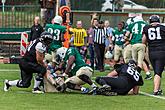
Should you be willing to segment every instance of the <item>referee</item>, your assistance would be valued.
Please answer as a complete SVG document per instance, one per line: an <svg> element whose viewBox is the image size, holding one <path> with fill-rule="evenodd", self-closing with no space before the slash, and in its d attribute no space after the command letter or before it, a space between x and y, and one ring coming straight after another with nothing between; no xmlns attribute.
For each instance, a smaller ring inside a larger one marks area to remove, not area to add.
<svg viewBox="0 0 165 110"><path fill-rule="evenodd" d="M97 63L96 61L99 70L101 71L99 72L103 72L104 70L104 57L105 45L105 41L106 37L109 37L107 30L104 25L104 22L102 21L100 21L98 25L98 26L93 27L94 35L94 48L96 56L96 59ZM98 19L94 19L95 23L97 21L98 23Z"/></svg>

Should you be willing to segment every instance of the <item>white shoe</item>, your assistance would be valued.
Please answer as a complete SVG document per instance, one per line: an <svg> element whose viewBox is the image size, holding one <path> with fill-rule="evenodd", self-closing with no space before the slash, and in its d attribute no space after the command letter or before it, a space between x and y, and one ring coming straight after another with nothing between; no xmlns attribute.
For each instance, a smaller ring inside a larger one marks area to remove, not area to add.
<svg viewBox="0 0 165 110"><path fill-rule="evenodd" d="M8 82L10 82L6 79L5 78L4 85L4 91L7 92L9 90L10 86Z"/></svg>

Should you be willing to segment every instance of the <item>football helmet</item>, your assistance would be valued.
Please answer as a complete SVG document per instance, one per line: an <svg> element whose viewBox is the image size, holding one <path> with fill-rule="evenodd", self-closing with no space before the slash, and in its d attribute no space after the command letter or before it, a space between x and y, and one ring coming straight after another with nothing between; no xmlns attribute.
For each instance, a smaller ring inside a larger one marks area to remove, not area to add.
<svg viewBox="0 0 165 110"><path fill-rule="evenodd" d="M140 16L136 16L133 20L134 22L143 21L143 18Z"/></svg>
<svg viewBox="0 0 165 110"><path fill-rule="evenodd" d="M61 16L55 16L53 20L55 21L53 22L61 25L63 20Z"/></svg>
<svg viewBox="0 0 165 110"><path fill-rule="evenodd" d="M149 19L149 23L157 22L160 23L160 17L157 15L151 15Z"/></svg>
<svg viewBox="0 0 165 110"><path fill-rule="evenodd" d="M112 59L113 57L113 53L109 51L108 50L105 54L105 58L108 59Z"/></svg>
<svg viewBox="0 0 165 110"><path fill-rule="evenodd" d="M57 51L56 51L56 58L58 58L58 63L59 61L63 61L64 58L67 50L67 48L66 47L61 47L61 48L57 49ZM56 60L57 60L57 59Z"/></svg>
<svg viewBox="0 0 165 110"><path fill-rule="evenodd" d="M133 68L135 68L137 65L137 63L133 60L129 60L128 65Z"/></svg>
<svg viewBox="0 0 165 110"><path fill-rule="evenodd" d="M40 36L41 42L45 44L45 45L49 45L53 40L53 35L51 33L44 31L46 32L42 32Z"/></svg>

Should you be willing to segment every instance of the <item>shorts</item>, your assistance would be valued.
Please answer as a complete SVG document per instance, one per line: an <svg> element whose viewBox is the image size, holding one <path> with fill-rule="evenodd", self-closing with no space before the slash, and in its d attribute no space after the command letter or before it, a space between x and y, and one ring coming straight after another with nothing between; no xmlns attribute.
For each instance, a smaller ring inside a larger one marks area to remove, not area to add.
<svg viewBox="0 0 165 110"><path fill-rule="evenodd" d="M149 54L149 58L152 66L154 70L154 74L156 74L160 76L161 78L162 74L162 73L164 69L165 63L165 51L150 51Z"/></svg>
<svg viewBox="0 0 165 110"><path fill-rule="evenodd" d="M65 83L69 82L73 84L80 85L82 85L86 83L80 79L79 76L81 75L85 75L89 77L90 79L92 76L93 71L90 67L86 66L85 67L81 67L76 73L76 75L69 78L65 81Z"/></svg>

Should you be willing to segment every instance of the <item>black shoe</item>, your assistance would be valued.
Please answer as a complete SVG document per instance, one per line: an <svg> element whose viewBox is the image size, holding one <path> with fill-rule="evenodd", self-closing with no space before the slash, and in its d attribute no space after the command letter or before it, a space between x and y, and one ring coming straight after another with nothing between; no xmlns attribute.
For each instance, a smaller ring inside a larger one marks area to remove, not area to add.
<svg viewBox="0 0 165 110"><path fill-rule="evenodd" d="M43 94L44 92L37 87L33 89L32 92L32 93L37 94Z"/></svg>
<svg viewBox="0 0 165 110"><path fill-rule="evenodd" d="M147 80L151 80L152 78L151 74L147 75L146 75L145 79Z"/></svg>
<svg viewBox="0 0 165 110"><path fill-rule="evenodd" d="M9 89L10 88L9 81L6 79L4 82L4 90L6 93Z"/></svg>
<svg viewBox="0 0 165 110"><path fill-rule="evenodd" d="M101 95L112 96L116 96L118 94L116 92L112 92L111 89L110 85L109 87L102 87L98 89L97 90L97 95Z"/></svg>
<svg viewBox="0 0 165 110"><path fill-rule="evenodd" d="M156 92L153 92L153 95L163 95L163 93L161 89Z"/></svg>

